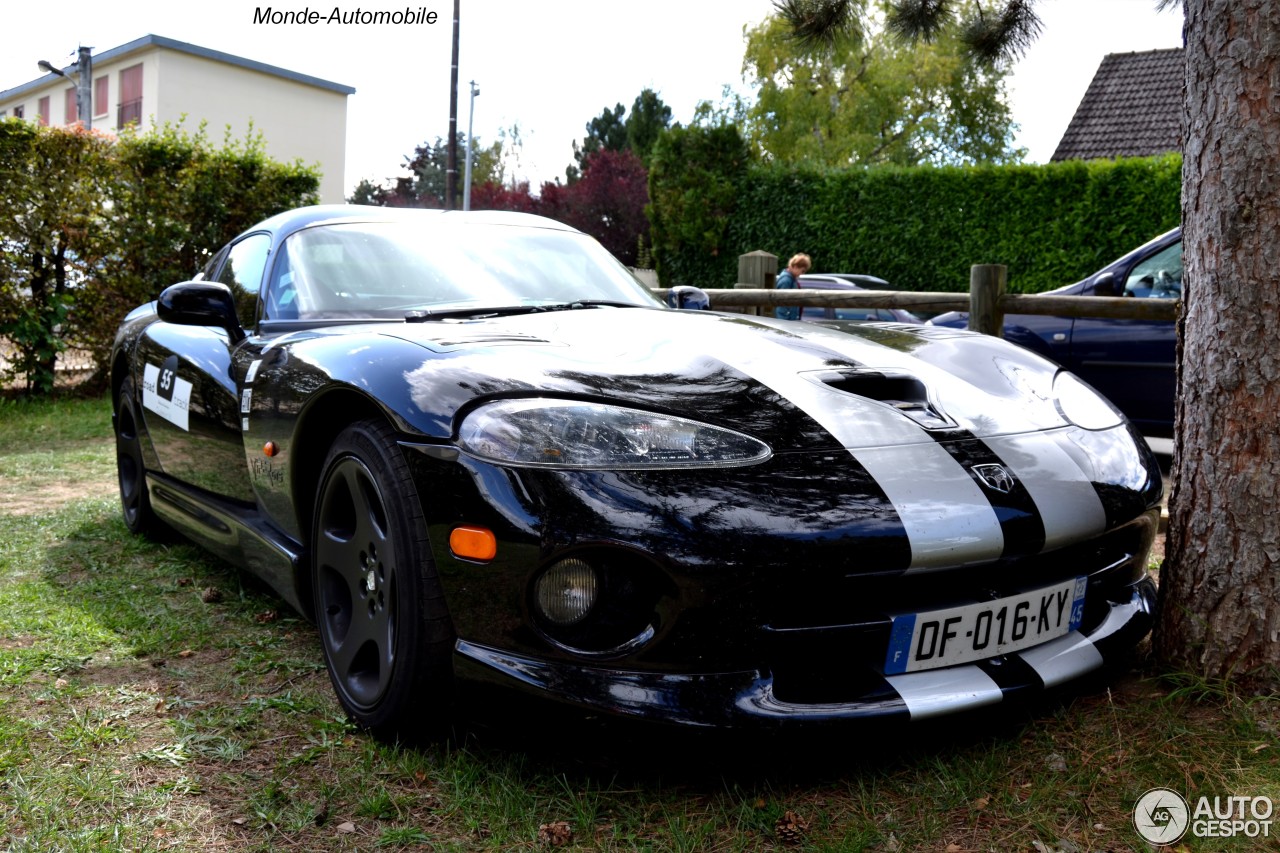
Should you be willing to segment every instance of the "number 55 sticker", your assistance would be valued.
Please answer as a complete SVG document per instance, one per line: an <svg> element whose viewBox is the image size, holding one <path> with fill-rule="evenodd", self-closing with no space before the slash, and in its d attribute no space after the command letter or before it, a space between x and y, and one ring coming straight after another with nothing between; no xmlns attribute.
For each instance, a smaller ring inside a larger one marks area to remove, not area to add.
<svg viewBox="0 0 1280 853"><path fill-rule="evenodd" d="M143 407L154 412L184 431L189 430L188 411L192 384L178 375L179 363L176 355L168 357L161 365L146 364L144 368L143 385Z"/></svg>

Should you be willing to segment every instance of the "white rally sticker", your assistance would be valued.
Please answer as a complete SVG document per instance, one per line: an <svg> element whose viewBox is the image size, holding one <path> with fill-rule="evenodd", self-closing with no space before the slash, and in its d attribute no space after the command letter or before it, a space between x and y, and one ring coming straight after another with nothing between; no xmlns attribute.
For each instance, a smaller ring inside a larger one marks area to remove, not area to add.
<svg viewBox="0 0 1280 853"><path fill-rule="evenodd" d="M247 372L245 380L245 384L252 384L254 381L259 368L262 362L262 359L255 359L251 364Z"/></svg>
<svg viewBox="0 0 1280 853"><path fill-rule="evenodd" d="M169 356L162 365L146 364L144 368L143 383L143 407L159 415L184 431L189 431L188 411L192 387L190 382L178 376L178 360L176 356Z"/></svg>
<svg viewBox="0 0 1280 853"><path fill-rule="evenodd" d="M252 389L247 388L242 391L240 414L248 414L251 412L252 394Z"/></svg>

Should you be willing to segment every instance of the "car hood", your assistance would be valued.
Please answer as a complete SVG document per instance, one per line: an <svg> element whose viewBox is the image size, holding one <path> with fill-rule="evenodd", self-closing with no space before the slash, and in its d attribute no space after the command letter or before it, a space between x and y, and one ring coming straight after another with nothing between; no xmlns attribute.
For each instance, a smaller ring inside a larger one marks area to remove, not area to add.
<svg viewBox="0 0 1280 853"><path fill-rule="evenodd" d="M748 432L769 442L775 451L832 446L851 448L927 443L953 431L981 437L1027 433L1066 425L1051 399L1055 365L994 338L923 326L867 324L847 334L806 324L711 312L600 308L534 314L474 321L413 324L379 329L379 333L424 347L431 354L403 373L417 416L436 421L427 433L451 435L455 418L479 402L498 397L544 395L586 398L684 416Z"/></svg>

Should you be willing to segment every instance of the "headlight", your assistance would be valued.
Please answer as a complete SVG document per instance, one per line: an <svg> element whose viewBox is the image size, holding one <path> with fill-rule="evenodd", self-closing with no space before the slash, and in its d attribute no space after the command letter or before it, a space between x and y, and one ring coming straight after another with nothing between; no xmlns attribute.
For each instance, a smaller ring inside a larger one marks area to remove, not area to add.
<svg viewBox="0 0 1280 853"><path fill-rule="evenodd" d="M1102 430L1120 425L1123 421L1123 417L1115 407L1097 392L1069 371L1061 371L1055 376L1053 388L1055 403L1059 412L1070 423L1088 430Z"/></svg>
<svg viewBox="0 0 1280 853"><path fill-rule="evenodd" d="M557 399L521 399L490 402L466 416L459 430L460 446L467 452L482 459L510 465L599 470L660 469L743 466L763 462L772 456L768 445L742 433L681 418L610 405Z"/></svg>

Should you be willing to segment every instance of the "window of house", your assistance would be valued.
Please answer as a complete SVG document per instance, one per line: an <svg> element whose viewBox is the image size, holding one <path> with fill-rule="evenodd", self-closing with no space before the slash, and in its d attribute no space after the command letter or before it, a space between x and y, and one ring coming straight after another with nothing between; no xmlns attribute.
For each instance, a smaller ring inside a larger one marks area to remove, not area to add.
<svg viewBox="0 0 1280 853"><path fill-rule="evenodd" d="M24 117L24 106L20 105L14 107L13 116L20 119Z"/></svg>
<svg viewBox="0 0 1280 853"><path fill-rule="evenodd" d="M72 87L65 90L64 101L64 125L70 125L75 124L79 119L77 104L76 91L76 87Z"/></svg>
<svg viewBox="0 0 1280 853"><path fill-rule="evenodd" d="M44 96L38 100L38 123L43 126L48 126L50 121L50 100L50 96Z"/></svg>
<svg viewBox="0 0 1280 853"><path fill-rule="evenodd" d="M109 101L108 76L103 76L98 78L94 81L93 100L93 113L95 117L104 115L109 112Z"/></svg>
<svg viewBox="0 0 1280 853"><path fill-rule="evenodd" d="M119 71L119 99L117 128L121 129L130 124L141 124L142 110L142 76L143 68L142 63Z"/></svg>

